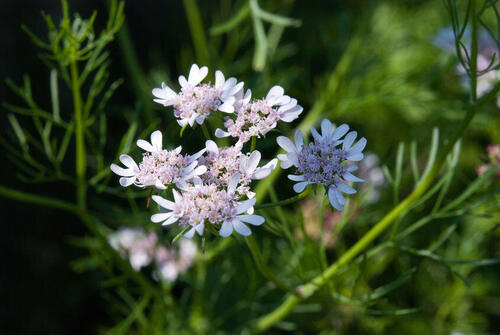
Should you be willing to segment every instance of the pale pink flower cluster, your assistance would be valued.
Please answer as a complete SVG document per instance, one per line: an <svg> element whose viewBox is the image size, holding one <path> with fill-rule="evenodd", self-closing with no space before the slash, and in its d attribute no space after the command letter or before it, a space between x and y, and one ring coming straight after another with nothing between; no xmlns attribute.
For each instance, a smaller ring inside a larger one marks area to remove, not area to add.
<svg viewBox="0 0 500 335"><path fill-rule="evenodd" d="M200 236L204 234L205 224L211 224L215 226L220 226L219 234L224 237L228 236L232 233L233 229L240 234L246 236L250 235L252 231L243 223L248 223L254 225L260 225L264 222L264 218L260 216L250 214L253 210L255 199L250 199L241 201L241 196L236 193L236 189L240 180L240 176L237 172L230 179L227 185L221 186L213 183L207 184L195 184L189 185L180 193L173 189L174 202L155 195L151 198L166 211L156 214L151 217L152 222L162 222L164 226L177 222L181 225L190 229L183 235L188 238L192 238L196 231Z"/></svg>
<svg viewBox="0 0 500 335"><path fill-rule="evenodd" d="M234 105L236 118L234 119L226 115L224 126L227 130L217 129L215 133L217 137L229 137L237 138L239 143L243 144L247 142L253 137L259 138L266 135L268 132L276 127L278 121L291 122L299 116L303 109L300 105L297 104L297 100L284 95L284 89L279 86L273 86L270 90L265 98L257 100L251 100L251 91L247 90L245 96L240 92Z"/></svg>
<svg viewBox="0 0 500 335"><path fill-rule="evenodd" d="M236 193L242 196L246 196L250 199L256 194L250 191L250 184L252 180L258 180L267 177L277 164L277 159L274 159L262 167L258 167L261 157L260 151L255 151L245 154L241 151L241 145L237 145L218 148L215 142L210 140L206 142L206 150L203 156L198 159L199 163L207 168L207 172L200 176L201 180L206 184L227 185L231 177L237 173L241 174Z"/></svg>
<svg viewBox="0 0 500 335"><path fill-rule="evenodd" d="M127 258L135 271L139 271L144 267L149 265L154 262L157 269L154 275L155 278L172 282L176 280L178 276L183 273L192 266L197 252L197 247L192 241L184 239L180 240L178 246L168 248L158 244L158 238L156 234L152 232L148 233L139 228L122 228L108 236L108 241L113 249L117 250L123 258Z"/></svg>
<svg viewBox="0 0 500 335"><path fill-rule="evenodd" d="M168 185L175 184L179 187L184 187L187 182L198 176L206 171L205 166L198 166L197 158L205 151L204 149L191 156L181 154L181 146L171 151L162 149L162 135L160 131L154 131L151 136L151 143L143 140L138 140L137 145L146 151L143 155L143 160L138 165L129 155L121 155L120 160L127 168L127 170L115 164L111 164L111 170L118 175L122 176L119 183L124 187L133 184L140 187L154 186L159 189L165 189Z"/></svg>
<svg viewBox="0 0 500 335"><path fill-rule="evenodd" d="M173 106L174 110L174 115L177 119L178 124L183 127L188 124L192 127L195 123L202 124L206 118L213 112L220 111L231 114L234 110L235 95L243 89L243 83L237 83L236 78L230 78L226 81L221 71L216 71L215 78L215 85L201 83L208 73L208 68L205 66L200 68L197 64L192 64L187 80L184 76L179 76L179 83L181 87L181 91L177 94L163 82L162 87L153 89L152 94L157 98L153 100L165 106Z"/></svg>
<svg viewBox="0 0 500 335"><path fill-rule="evenodd" d="M476 172L480 175L484 174L487 171L493 166L497 166L497 171L495 172L495 176L500 177L500 144L489 144L486 150L488 155L488 157L490 162L477 167Z"/></svg>
<svg viewBox="0 0 500 335"><path fill-rule="evenodd" d="M362 160L364 156L362 152L366 144L366 139L362 138L354 145L354 141L357 136L357 131L348 132L350 127L344 124L334 129L329 120L324 119L321 124L322 135L318 133L315 128L311 127L313 141L307 145L303 143L303 136L299 129L295 134L295 143L286 137L281 136L277 138L277 143L288 153L277 155L282 162L281 167L287 169L294 165L297 175L289 175L288 178L297 182L293 188L298 193L303 191L308 184L321 184L327 189L330 202L336 210L342 210L345 203L345 199L341 192L348 194L356 193L355 189L350 186L347 182L362 182L363 180L355 176L350 172L357 171L357 166L347 162L355 162Z"/></svg>

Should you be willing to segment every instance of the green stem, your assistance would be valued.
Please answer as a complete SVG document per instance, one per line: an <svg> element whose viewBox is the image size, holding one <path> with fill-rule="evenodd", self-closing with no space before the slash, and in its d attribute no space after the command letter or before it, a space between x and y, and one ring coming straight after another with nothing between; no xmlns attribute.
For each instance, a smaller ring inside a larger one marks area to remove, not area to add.
<svg viewBox="0 0 500 335"><path fill-rule="evenodd" d="M254 135L252 138L251 136L251 141L250 152L253 152L255 150L256 146L256 138Z"/></svg>
<svg viewBox="0 0 500 335"><path fill-rule="evenodd" d="M0 196L12 199L20 202L31 203L49 207L59 209L70 212L74 212L78 210L78 207L71 203L58 199L45 196L40 196L33 194L27 193L13 189L5 187L0 185Z"/></svg>
<svg viewBox="0 0 500 335"><path fill-rule="evenodd" d="M291 287L285 284L274 275L265 264L261 255L260 250L252 234L251 236L246 237L245 240L251 252L257 267L264 277L275 284L279 288L291 294L292 296L298 293Z"/></svg>
<svg viewBox="0 0 500 335"><path fill-rule="evenodd" d="M472 23L471 68L471 103L464 118L451 139L438 156L435 163L432 168L419 185L412 193L387 214L367 233L334 263L328 267L325 271L298 289L301 295L290 295L286 299L280 306L270 313L262 317L257 321L256 330L261 332L266 330L289 314L300 301L311 296L341 269L362 252L379 236L404 212L410 209L415 202L429 189L451 150L459 138L461 138L476 113L478 105L482 104L484 100L477 101L476 90L477 81L475 77L477 72L477 28L475 4L475 0L472 0L472 8L473 14Z"/></svg>
<svg viewBox="0 0 500 335"><path fill-rule="evenodd" d="M207 140L211 140L210 134L208 129L205 123L202 123L201 125L202 131L204 135Z"/></svg>
<svg viewBox="0 0 500 335"><path fill-rule="evenodd" d="M311 189L309 188L303 192L295 196L281 201L269 203L267 203L259 205L255 205L254 207L257 211L257 209L261 209L279 206L290 204L300 200L306 197L311 193Z"/></svg>
<svg viewBox="0 0 500 335"><path fill-rule="evenodd" d="M82 115L82 99L80 89L78 70L76 60L72 60L70 64L71 82L74 105L75 128L76 156L76 194L77 204L79 208L84 209L86 206L86 182L85 178L86 172L86 157L84 135L84 125L85 121Z"/></svg>
<svg viewBox="0 0 500 335"><path fill-rule="evenodd" d="M210 65L209 61L210 56L206 41L205 32L202 21L199 9L196 0L184 0L183 2L194 46L198 62L203 65Z"/></svg>

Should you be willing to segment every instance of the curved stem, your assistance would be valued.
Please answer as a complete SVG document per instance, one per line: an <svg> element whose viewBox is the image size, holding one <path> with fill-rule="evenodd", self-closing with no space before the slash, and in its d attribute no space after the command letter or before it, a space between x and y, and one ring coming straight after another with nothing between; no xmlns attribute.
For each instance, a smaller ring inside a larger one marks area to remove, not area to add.
<svg viewBox="0 0 500 335"><path fill-rule="evenodd" d="M376 225L335 262L319 275L304 285L297 289L302 295L289 295L280 306L270 313L262 317L257 321L256 330L261 332L266 330L289 314L301 300L301 298L306 298L312 295L342 268L362 252L396 220L401 214L410 209L413 204L429 189L451 150L459 138L461 138L474 116L479 105L485 102L484 98L477 102L476 88L477 82L476 78L477 70L477 23L475 5L475 0L472 0L472 41L471 46L472 54L470 67L471 71L471 103L464 118L451 139L438 156L432 168L423 179L417 188L406 198L381 219ZM489 93L485 98L490 97Z"/></svg>
<svg viewBox="0 0 500 335"><path fill-rule="evenodd" d="M311 189L309 188L303 192L295 196L281 201L269 203L267 203L259 205L255 205L254 207L256 210L259 209L267 208L285 205L293 203L306 197L311 193Z"/></svg>
<svg viewBox="0 0 500 335"><path fill-rule="evenodd" d="M256 138L254 135L252 138L251 136L251 141L250 152L253 152L255 150L256 146Z"/></svg>
<svg viewBox="0 0 500 335"><path fill-rule="evenodd" d="M75 127L76 157L76 194L77 204L79 208L84 209L86 206L86 182L85 178L86 170L86 159L84 135L84 125L85 121L82 115L82 102L77 64L75 59L70 64L71 82L74 106Z"/></svg>
<svg viewBox="0 0 500 335"><path fill-rule="evenodd" d="M272 282L279 288L291 294L292 296L298 293L291 287L285 284L274 275L265 264L263 260L261 255L260 250L252 234L251 236L246 237L245 240L251 252L257 266L259 270L265 278Z"/></svg>
<svg viewBox="0 0 500 335"><path fill-rule="evenodd" d="M210 134L207 127L205 123L202 123L201 125L202 131L204 135L207 140L211 140Z"/></svg>

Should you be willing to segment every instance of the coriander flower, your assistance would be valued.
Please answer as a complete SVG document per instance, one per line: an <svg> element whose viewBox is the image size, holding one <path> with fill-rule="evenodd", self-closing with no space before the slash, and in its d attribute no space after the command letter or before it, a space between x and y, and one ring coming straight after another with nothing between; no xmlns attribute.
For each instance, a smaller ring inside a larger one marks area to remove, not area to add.
<svg viewBox="0 0 500 335"><path fill-rule="evenodd" d="M277 159L273 159L262 167L258 167L261 157L260 152L256 150L248 154L242 154L240 145L224 147L218 147L214 141L208 140L206 143L206 150L203 156L198 159L199 164L207 167L207 172L200 176L203 183L207 184L211 183L222 186L227 186L230 179L234 174L239 173L240 179L236 191L240 195L245 195L250 199L256 194L251 192L249 185L252 180L259 180L268 176L277 164Z"/></svg>
<svg viewBox="0 0 500 335"><path fill-rule="evenodd" d="M153 233L146 234L141 228L121 228L108 236L108 241L112 248L118 251L123 258L128 258L132 267L135 271L139 271L143 267L149 265L155 256L155 246L157 242L157 236Z"/></svg>
<svg viewBox="0 0 500 335"><path fill-rule="evenodd" d="M244 214L252 211L256 200L252 199L241 201L239 196L235 192L241 175L237 173L230 178L227 188L221 188L214 184L200 184L190 185L180 193L175 190L172 191L174 196L174 201L167 200L160 196L155 195L151 198L168 212L165 212L152 215L151 221L165 225L169 225L175 222L182 226L192 227L184 236L188 238L192 238L196 232L201 236L204 232L205 224L211 224L215 226L220 226L219 235L225 237L230 236L233 230L242 235L247 236L251 234L250 229L243 223L248 223L254 225L261 225L264 221L263 217L256 215Z"/></svg>
<svg viewBox="0 0 500 335"><path fill-rule="evenodd" d="M321 124L321 134L312 126L313 142L307 145L303 144L303 136L299 129L295 134L295 145L288 137L281 136L277 138L277 143L288 153L278 155L282 168L287 169L294 166L297 174L287 176L292 180L297 182L293 188L295 192L300 193L310 184L323 184L328 191L328 195L331 205L341 212L346 200L341 193L352 194L357 192L346 182L362 182L363 180L350 173L358 169L356 165L346 166L349 161L357 162L363 159L363 150L366 145L366 138L361 138L354 146L353 144L358 132L352 131L348 133L349 128L345 123L334 130L330 121L324 119Z"/></svg>
<svg viewBox="0 0 500 335"><path fill-rule="evenodd" d="M158 247L155 255L155 259L158 269L156 273L157 277L170 282L175 281L179 275L185 272L193 264L197 251L196 244L190 240L186 239L180 239L178 248L173 246L169 248L162 246Z"/></svg>
<svg viewBox="0 0 500 335"><path fill-rule="evenodd" d="M248 89L243 97L241 91L237 96L238 100L234 103L236 117L235 121L227 115L224 125L227 131L218 128L215 133L216 137L231 137L238 138L238 143L245 143L253 137L258 137L263 136L276 127L278 121L291 122L299 116L303 109L300 105L297 104L297 100L284 95L284 89L279 86L275 86L270 89L265 99L255 100L251 101L251 91Z"/></svg>
<svg viewBox="0 0 500 335"><path fill-rule="evenodd" d="M243 83L237 83L236 78L230 78L226 80L221 71L216 71L215 76L215 85L201 83L208 73L208 69L206 66L199 68L197 64L192 64L189 74L188 79L181 75L178 80L182 90L177 94L163 82L162 87L153 89L152 93L156 98L154 101L165 106L173 106L175 116L179 125L183 127L188 124L192 127L195 123L202 124L205 118L209 116L211 112L220 111L228 113L233 113L234 109L235 96L243 87Z"/></svg>
<svg viewBox="0 0 500 335"><path fill-rule="evenodd" d="M158 189L166 189L166 185L175 184L180 188L185 187L186 183L202 174L206 172L206 167L199 165L197 160L203 153L206 149L203 149L193 155L181 155L182 146L170 151L162 149L162 136L161 132L157 130L151 134L151 143L141 139L137 141L137 145L145 151L142 162L138 164L128 155L121 155L120 160L127 168L127 170L115 164L111 164L111 170L115 173L120 176L120 184L125 187L134 184L139 187L155 186Z"/></svg>

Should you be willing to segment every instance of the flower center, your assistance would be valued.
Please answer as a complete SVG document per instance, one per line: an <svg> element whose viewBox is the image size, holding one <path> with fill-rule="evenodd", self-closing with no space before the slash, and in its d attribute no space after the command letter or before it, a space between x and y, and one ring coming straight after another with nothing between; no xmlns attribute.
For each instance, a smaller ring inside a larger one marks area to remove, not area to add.
<svg viewBox="0 0 500 335"><path fill-rule="evenodd" d="M190 186L183 194L183 200L182 204L184 211L184 215L179 219L179 223L183 225L195 225L207 221L212 224L219 224L225 221L233 219L236 214L236 197L234 194L230 194L225 190L219 190L216 184L212 184L208 185Z"/></svg>
<svg viewBox="0 0 500 335"><path fill-rule="evenodd" d="M315 142L308 145L303 145L301 151L297 154L298 160L298 166L297 171L304 175L305 180L315 183L321 184L328 187L339 182L345 172L345 166L344 162L347 156L347 152L341 149L336 148L333 143L324 142L318 143Z"/></svg>
<svg viewBox="0 0 500 335"><path fill-rule="evenodd" d="M200 115L208 116L212 111L216 111L222 103L221 99L222 91L216 89L208 84L202 84L194 87L190 86L182 88L182 89L178 96L178 102L174 107L174 115L179 118L188 119L192 117L193 113L196 113Z"/></svg>
<svg viewBox="0 0 500 335"><path fill-rule="evenodd" d="M236 121L227 117L224 125L227 129L229 134L233 137L238 137L241 143L246 143L252 136L260 137L261 134L264 135L270 130L275 127L279 117L276 109L268 106L265 100L261 99L262 100L256 100L250 103L239 103L235 104L235 108L237 115Z"/></svg>
<svg viewBox="0 0 500 335"><path fill-rule="evenodd" d="M149 185L154 184L154 181L158 179L162 184L167 185L177 181L182 175L182 170L188 166L188 158L174 151L162 150L160 152L154 153L147 152L143 154L143 160L139 165L139 172L137 176L140 184L145 185Z"/></svg>

